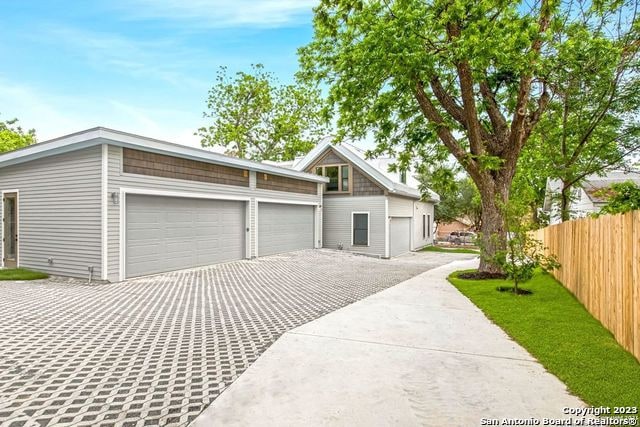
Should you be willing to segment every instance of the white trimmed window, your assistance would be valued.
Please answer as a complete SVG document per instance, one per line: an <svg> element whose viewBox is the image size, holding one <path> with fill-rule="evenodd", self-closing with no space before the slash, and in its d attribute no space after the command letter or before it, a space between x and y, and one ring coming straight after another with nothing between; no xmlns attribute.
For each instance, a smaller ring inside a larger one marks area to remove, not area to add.
<svg viewBox="0 0 640 427"><path fill-rule="evenodd" d="M329 178L329 182L325 186L325 192L333 192L348 193L350 190L350 181L351 177L350 166L346 164L341 164L339 165L324 165L316 167L316 174Z"/></svg>
<svg viewBox="0 0 640 427"><path fill-rule="evenodd" d="M369 212L352 212L352 246L369 246Z"/></svg>

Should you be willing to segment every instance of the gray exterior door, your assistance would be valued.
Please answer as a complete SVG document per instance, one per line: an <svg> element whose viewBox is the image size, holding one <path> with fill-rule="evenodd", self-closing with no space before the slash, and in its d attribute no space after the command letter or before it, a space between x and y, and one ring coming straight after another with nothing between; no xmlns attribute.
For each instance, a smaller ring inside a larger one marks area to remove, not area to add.
<svg viewBox="0 0 640 427"><path fill-rule="evenodd" d="M407 217L392 217L390 220L390 256L396 256L410 251L411 227L411 218Z"/></svg>
<svg viewBox="0 0 640 427"><path fill-rule="evenodd" d="M128 195L126 201L126 278L241 259L245 258L245 202L138 195Z"/></svg>
<svg viewBox="0 0 640 427"><path fill-rule="evenodd" d="M268 255L306 249L314 248L314 206L266 203L259 203L258 210L258 256Z"/></svg>

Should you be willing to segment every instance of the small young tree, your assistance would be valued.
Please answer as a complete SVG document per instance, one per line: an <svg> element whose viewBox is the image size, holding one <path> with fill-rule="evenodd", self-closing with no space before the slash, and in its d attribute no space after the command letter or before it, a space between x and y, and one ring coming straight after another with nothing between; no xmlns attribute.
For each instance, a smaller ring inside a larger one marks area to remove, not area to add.
<svg viewBox="0 0 640 427"><path fill-rule="evenodd" d="M513 202L503 208L508 232L507 243L505 249L497 252L491 261L501 266L504 273L514 284L513 288L506 288L517 294L525 294L529 292L519 289L519 285L526 282L532 278L537 267L547 271L561 267L554 254L547 255L541 242L533 237L531 232L535 225L527 215L528 206L524 203ZM507 289L498 287L499 292Z"/></svg>

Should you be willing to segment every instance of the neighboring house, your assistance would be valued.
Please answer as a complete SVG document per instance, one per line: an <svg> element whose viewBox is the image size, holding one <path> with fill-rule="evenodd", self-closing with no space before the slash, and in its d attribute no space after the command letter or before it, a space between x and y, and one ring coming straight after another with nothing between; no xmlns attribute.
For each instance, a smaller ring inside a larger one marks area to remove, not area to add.
<svg viewBox="0 0 640 427"><path fill-rule="evenodd" d="M473 222L468 218L457 218L453 221L447 222L442 222L437 224L437 240L446 240L451 232L460 231L468 231L473 230Z"/></svg>
<svg viewBox="0 0 640 427"><path fill-rule="evenodd" d="M322 205L323 226L322 231L322 241L325 248L340 249L387 258L418 249L433 243L433 232L434 204L439 201L438 195L429 191L428 200L421 200L421 194L417 188L417 181L409 173L395 174L386 171L391 159L382 159L366 160L362 151L349 144L332 144L328 139L319 144L305 156L287 165L297 170L324 176L330 179L324 187L324 195Z"/></svg>
<svg viewBox="0 0 640 427"><path fill-rule="evenodd" d="M322 246L322 222L321 209L324 184L330 180L321 176L230 157L202 150L103 128L94 128L0 155L0 189L2 193L2 267L21 266L64 276L85 277L114 281L132 277L215 263Z"/></svg>
<svg viewBox="0 0 640 427"><path fill-rule="evenodd" d="M570 214L572 219L584 217L591 213L596 213L607 203L606 196L601 193L615 183L620 183L628 181L632 181L640 186L640 171L627 171L615 170L609 172L604 176L593 175L586 178L581 187L574 188L571 196L570 207ZM559 197L562 186L561 180L547 180L543 209L549 216L551 224L561 223L561 217Z"/></svg>

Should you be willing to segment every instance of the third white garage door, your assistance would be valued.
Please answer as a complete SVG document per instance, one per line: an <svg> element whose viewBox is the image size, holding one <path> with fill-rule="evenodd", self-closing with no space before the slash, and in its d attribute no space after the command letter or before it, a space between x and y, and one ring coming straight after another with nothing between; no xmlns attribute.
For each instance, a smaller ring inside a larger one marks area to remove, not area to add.
<svg viewBox="0 0 640 427"><path fill-rule="evenodd" d="M390 255L393 257L410 251L411 223L411 218L397 217L392 217L390 220Z"/></svg>
<svg viewBox="0 0 640 427"><path fill-rule="evenodd" d="M306 249L314 248L314 206L271 203L261 202L258 206L258 256L268 255Z"/></svg>
<svg viewBox="0 0 640 427"><path fill-rule="evenodd" d="M167 197L140 195L126 195L126 278L240 259L245 258L245 202L218 200Z"/></svg>

